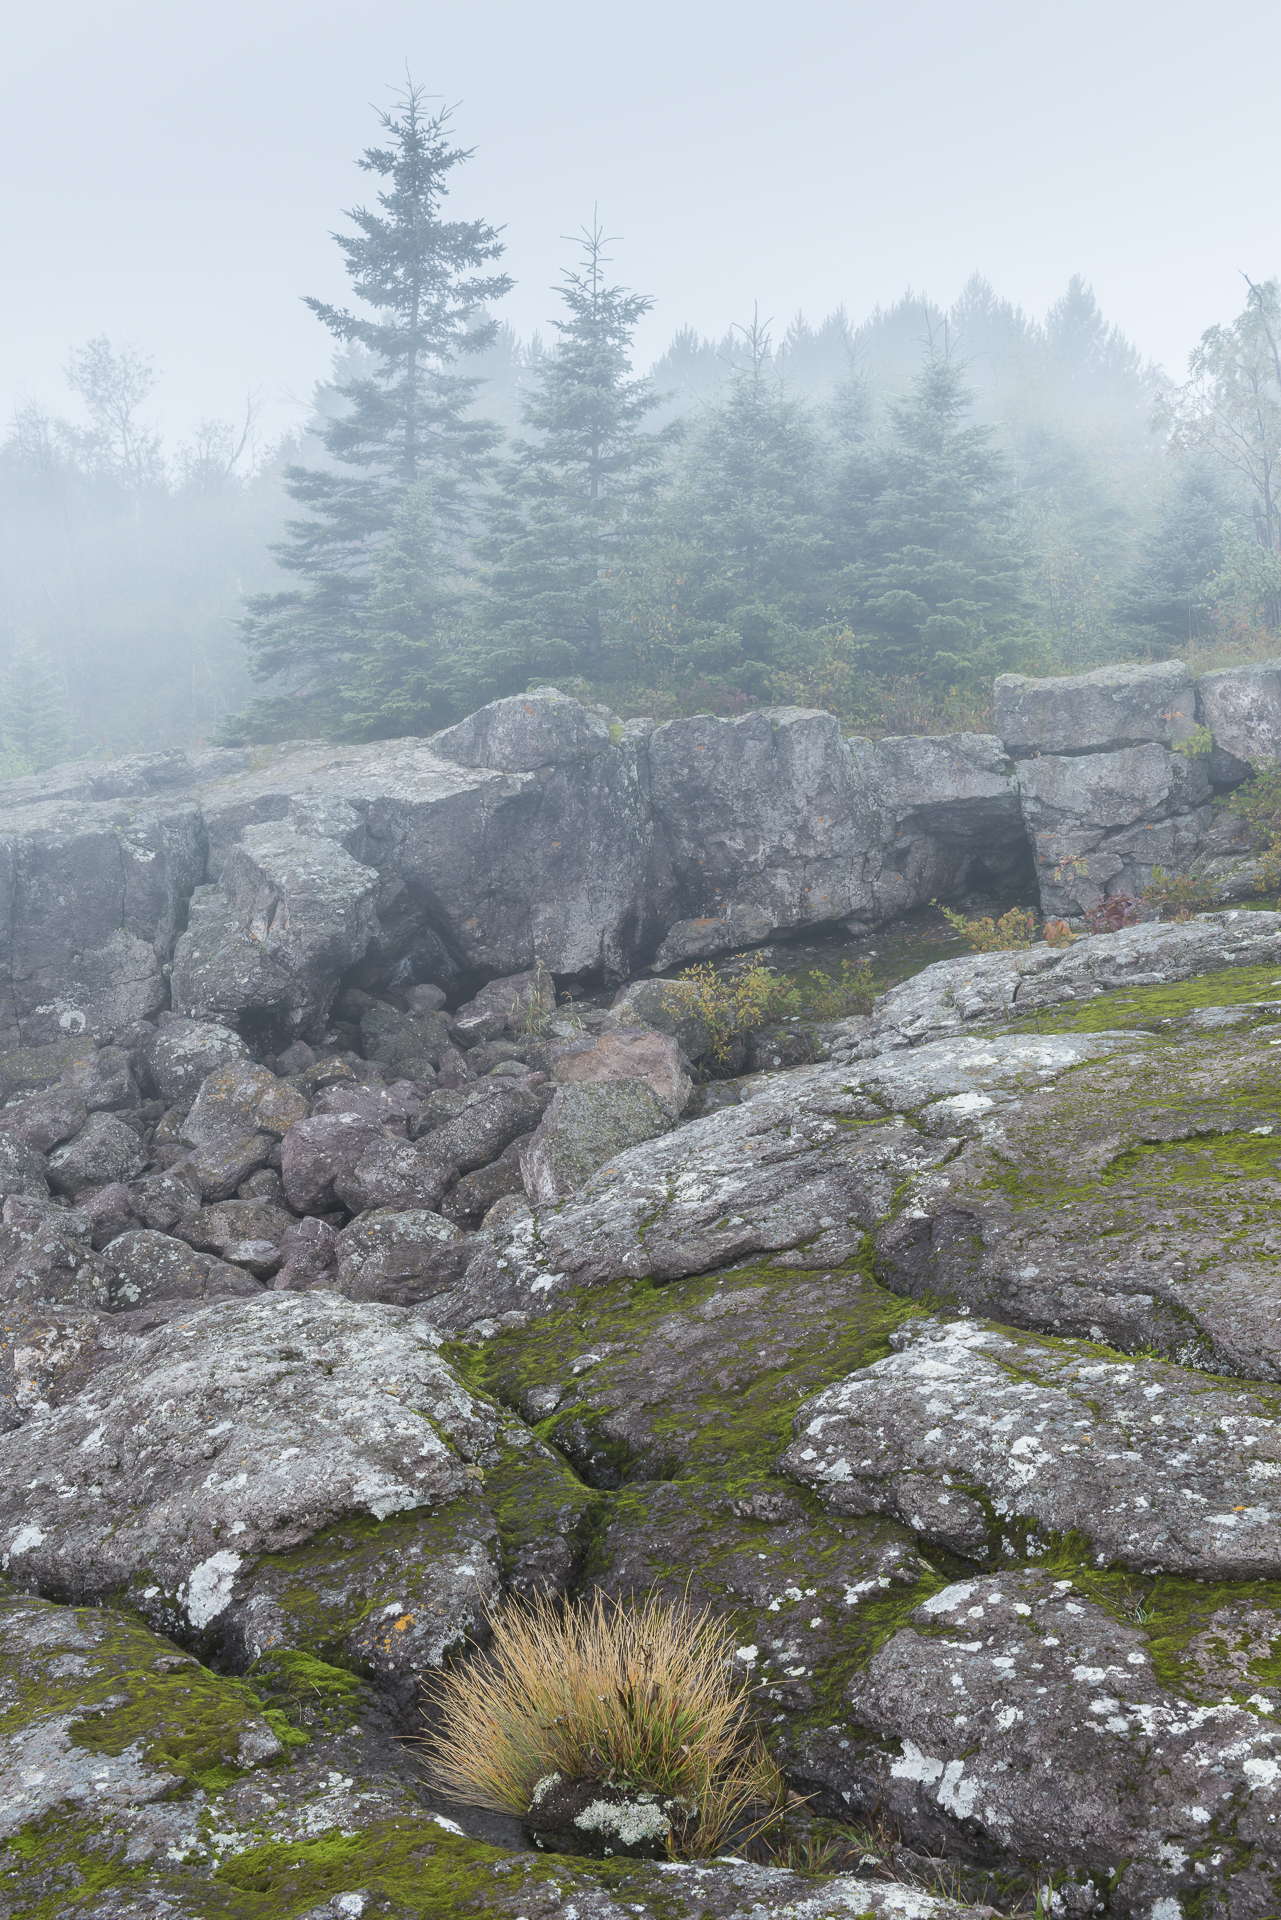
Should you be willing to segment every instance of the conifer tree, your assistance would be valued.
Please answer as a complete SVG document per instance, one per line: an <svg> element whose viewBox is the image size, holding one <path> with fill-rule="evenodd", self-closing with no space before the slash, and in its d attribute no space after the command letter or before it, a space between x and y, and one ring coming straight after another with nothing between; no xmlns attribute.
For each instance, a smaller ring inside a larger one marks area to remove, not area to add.
<svg viewBox="0 0 1281 1920"><path fill-rule="evenodd" d="M68 751L69 739L65 696L57 677L34 645L26 644L14 653L3 676L0 710L0 762L4 770L0 777L41 770L56 763Z"/></svg>
<svg viewBox="0 0 1281 1920"><path fill-rule="evenodd" d="M822 518L823 439L812 411L792 394L773 369L768 333L756 319L745 332L745 351L719 400L708 408L690 437L660 529L681 561L667 571L679 576L677 616L672 620L669 670L679 678L717 676L754 695L767 690L770 671L794 657L805 632L825 619L827 540Z"/></svg>
<svg viewBox="0 0 1281 1920"><path fill-rule="evenodd" d="M338 340L365 348L374 364L338 387L346 406L323 429L329 466L286 469L286 489L309 517L287 522L288 541L272 549L280 566L301 577L299 588L250 598L242 628L255 679L284 681L286 690L253 704L227 731L232 738L309 730L359 734L440 724L431 687L444 676L426 668L427 627L415 624L402 672L392 664L396 633L376 595L390 589L375 563L389 539L402 558L385 562L393 572L406 561L411 526L423 531L425 513L435 521L424 555L463 533L472 489L498 431L470 413L480 382L456 370L458 359L484 350L495 336L495 322L475 323L476 310L510 290L508 275L485 271L504 251L495 229L479 221L445 221L440 210L452 170L471 156L448 143L449 112L425 113L422 89L410 85L394 110L378 116L388 143L367 149L357 165L383 183L375 211L360 205L347 211L357 234L336 237L355 293L372 312L363 316L312 298L305 302ZM378 687L396 688L385 716L378 711Z"/></svg>
<svg viewBox="0 0 1281 1920"><path fill-rule="evenodd" d="M845 463L836 488L832 512L843 563L833 587L833 608L864 642L868 664L875 673L922 674L936 682L955 683L1006 665L1025 630L1027 558L1014 525L1014 497L1008 468L987 427L964 424L970 401L960 368L945 354L933 353L904 398L890 409L892 432L886 441L856 448Z"/></svg>
<svg viewBox="0 0 1281 1920"><path fill-rule="evenodd" d="M555 348L536 362L532 390L522 399L522 420L537 438L515 441L499 470L497 489L483 511L487 530L477 549L487 566L487 599L479 606L466 671L476 692L521 690L537 678L572 672L598 677L607 669L606 653L618 640L619 579L648 524L660 472L674 430L646 431L645 420L662 401L648 380L630 378L632 335L653 300L606 281L606 238L597 224L583 231L581 267L566 271L560 293L568 316L554 321Z"/></svg>

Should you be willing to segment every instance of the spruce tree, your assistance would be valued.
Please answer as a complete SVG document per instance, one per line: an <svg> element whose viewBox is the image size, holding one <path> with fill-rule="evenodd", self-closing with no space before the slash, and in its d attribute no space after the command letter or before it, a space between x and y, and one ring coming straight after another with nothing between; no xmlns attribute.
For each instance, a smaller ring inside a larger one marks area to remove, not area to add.
<svg viewBox="0 0 1281 1920"><path fill-rule="evenodd" d="M831 509L843 562L833 588L833 608L859 637L873 673L920 674L939 684L953 684L990 673L1009 662L1026 628L1026 556L1014 525L1014 496L1007 462L994 445L991 428L964 424L971 400L960 370L947 355L933 353L904 398L890 409L892 432L885 442L854 449L840 475Z"/></svg>
<svg viewBox="0 0 1281 1920"><path fill-rule="evenodd" d="M474 696L522 690L536 679L573 672L597 679L615 667L609 655L620 638L620 580L648 524L660 471L674 430L646 431L645 420L662 401L648 380L631 378L631 344L636 326L654 303L606 280L605 237L595 223L583 232L581 267L566 271L560 293L568 315L552 322L557 338L554 349L536 361L532 389L522 400L522 422L537 438L516 440L498 471L498 486L484 509L485 531L477 552L486 565L487 597L477 608L473 641L464 667Z"/></svg>
<svg viewBox="0 0 1281 1920"><path fill-rule="evenodd" d="M1214 602L1213 580L1224 560L1224 522L1241 516L1241 503L1222 474L1204 455L1179 463L1170 486L1159 505L1156 523L1140 542L1139 558L1123 582L1117 597L1117 610L1122 619L1171 652L1209 634Z"/></svg>
<svg viewBox="0 0 1281 1920"><path fill-rule="evenodd" d="M513 285L508 275L482 271L504 251L495 229L479 221L445 221L440 210L452 170L471 156L447 142L448 110L426 115L421 90L411 85L394 111L379 114L387 145L367 149L357 165L383 183L375 211L359 205L347 211L358 233L335 236L355 292L372 312L365 317L311 298L306 303L337 340L364 348L374 364L338 387L346 408L329 419L322 435L331 466L286 469L285 486L309 517L287 522L288 540L271 549L281 567L301 577L299 588L249 598L242 628L254 679L284 681L284 691L255 703L224 732L236 738L306 730L359 735L438 724L438 669L426 667L427 630L419 621L406 639L404 672L392 665L396 631L375 596L388 584L375 565L384 544L403 545L429 514L433 523L424 552L460 538L466 527L471 491L498 431L470 414L480 382L455 370L458 359L490 346L497 323L475 321L476 312ZM386 713L380 712L378 688L393 688Z"/></svg>
<svg viewBox="0 0 1281 1920"><path fill-rule="evenodd" d="M45 769L60 760L68 751L69 739L65 693L57 677L35 646L29 643L16 650L3 675L3 700L0 709L0 777Z"/></svg>
<svg viewBox="0 0 1281 1920"><path fill-rule="evenodd" d="M745 352L717 402L707 408L689 440L659 531L671 550L665 574L674 581L673 607L664 620L670 636L668 672L679 680L714 678L748 695L767 694L772 670L795 661L809 631L826 619L827 538L821 511L825 447L815 416L774 371L767 332L756 319L745 332Z"/></svg>

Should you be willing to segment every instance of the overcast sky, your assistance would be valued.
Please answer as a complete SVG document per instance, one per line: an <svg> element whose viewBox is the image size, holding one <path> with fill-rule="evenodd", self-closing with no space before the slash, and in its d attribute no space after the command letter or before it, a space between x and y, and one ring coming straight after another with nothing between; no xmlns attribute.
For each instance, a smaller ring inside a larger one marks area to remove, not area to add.
<svg viewBox="0 0 1281 1920"><path fill-rule="evenodd" d="M456 106L455 133L476 157L455 175L454 208L506 227L507 266L519 283L502 312L524 336L557 308L549 289L572 250L562 241L600 209L620 280L657 298L637 356L646 365L684 322L715 335L759 306L781 329L798 308L815 320L842 301L854 320L912 286L947 304L976 268L1005 296L1040 314L1076 271L1092 283L1103 310L1148 354L1180 373L1201 330L1242 306L1241 268L1257 278L1281 272L1274 175L1278 13L1266 0L1079 0L1063 5L795 0L784 6L664 0L622 6L602 0L218 0L218 4L99 0L19 7L10 0L0 78L0 148L3 152L3 408L26 396L74 410L60 379L68 348L102 332L153 351L163 375L155 410L175 436L201 415L233 415L254 387L277 429L328 364L330 341L299 296L342 299L345 281L330 233L370 184L352 165L405 73Z"/></svg>

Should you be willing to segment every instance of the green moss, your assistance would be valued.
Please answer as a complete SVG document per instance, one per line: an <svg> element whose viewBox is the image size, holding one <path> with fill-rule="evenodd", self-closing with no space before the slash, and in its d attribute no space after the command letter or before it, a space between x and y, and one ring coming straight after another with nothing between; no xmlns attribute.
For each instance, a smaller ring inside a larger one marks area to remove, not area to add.
<svg viewBox="0 0 1281 1920"><path fill-rule="evenodd" d="M1170 1183L1200 1187L1242 1177L1263 1178L1275 1184L1281 1152L1281 1131L1274 1136L1270 1122L1265 1127L1223 1134L1194 1135L1189 1141L1142 1143L1124 1152L1103 1169L1100 1177L1104 1184L1136 1180L1166 1188Z"/></svg>
<svg viewBox="0 0 1281 1920"><path fill-rule="evenodd" d="M1281 970L1274 964L1264 967L1228 968L1163 986L1123 987L1099 993L1088 1000L1067 1002L1052 1009L1039 1011L1016 1025L1015 1032L1092 1032L1130 1028L1158 1030L1165 1021L1178 1020L1203 1007L1257 1005L1259 1020L1281 1016Z"/></svg>
<svg viewBox="0 0 1281 1920"><path fill-rule="evenodd" d="M11 1610L70 1617L68 1637L73 1657L64 1663L23 1654L17 1636L6 1657L18 1696L0 1720L0 1735L40 1717L70 1715L69 1743L91 1752L115 1756L134 1746L145 1764L185 1782L235 1764L244 1726L261 1718L260 1700L244 1681L216 1676L126 1614L96 1609L61 1609L48 1602L14 1597L6 1603Z"/></svg>

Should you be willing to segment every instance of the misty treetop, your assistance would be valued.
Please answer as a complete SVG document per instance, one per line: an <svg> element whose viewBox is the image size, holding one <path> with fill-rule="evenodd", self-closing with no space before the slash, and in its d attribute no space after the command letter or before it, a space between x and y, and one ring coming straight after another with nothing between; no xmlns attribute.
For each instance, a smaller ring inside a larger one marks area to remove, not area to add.
<svg viewBox="0 0 1281 1920"><path fill-rule="evenodd" d="M0 772L80 753L316 734L357 739L428 733L490 698L551 679L626 713L734 712L766 702L829 706L851 731L933 731L988 724L991 673L1008 666L1047 673L1183 652L1198 666L1275 654L1281 622L1281 294L1275 281L1247 282L1238 318L1208 329L1176 387L1109 323L1079 275L1041 321L1024 314L976 274L946 313L915 293L855 324L842 308L814 326L799 314L776 338L758 317L712 341L682 327L646 378L634 369L634 334L653 302L618 280L596 217L572 246L543 333L524 343L492 311L509 288L500 233L485 221L446 219L448 191L469 155L412 84L379 119L381 139L356 162L377 188L336 238L351 286L351 307L306 301L335 341L332 376L317 386L307 425L268 450L257 446L252 399L240 424L206 420L172 453L147 413L156 372L143 351L99 338L72 352L65 371L88 425L24 404L0 448Z"/></svg>

